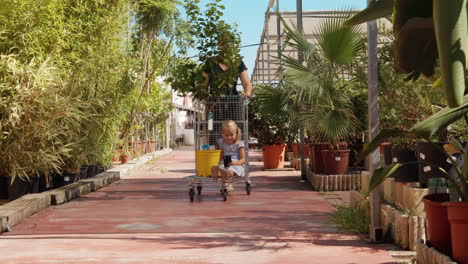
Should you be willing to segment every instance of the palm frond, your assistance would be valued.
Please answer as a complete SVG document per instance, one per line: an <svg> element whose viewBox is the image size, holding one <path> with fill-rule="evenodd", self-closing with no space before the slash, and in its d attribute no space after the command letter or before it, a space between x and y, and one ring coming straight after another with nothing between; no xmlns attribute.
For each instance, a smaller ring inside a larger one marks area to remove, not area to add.
<svg viewBox="0 0 468 264"><path fill-rule="evenodd" d="M291 47L296 49L302 51L305 59L306 60L314 54L316 53L316 49L315 45L309 42L303 30L299 30L295 25L286 21L277 10L276 13L280 19L283 26L284 26L286 34L286 39L283 45Z"/></svg>
<svg viewBox="0 0 468 264"><path fill-rule="evenodd" d="M361 30L357 27L350 28L341 26L352 13L351 11L338 11L338 15L324 19L322 23L318 26L317 43L320 48L320 52L330 63L344 64L349 62L355 57L357 52L362 46L362 40L360 36Z"/></svg>
<svg viewBox="0 0 468 264"><path fill-rule="evenodd" d="M331 143L347 140L352 136L356 127L357 121L354 114L350 113L348 109L332 109L322 108L314 111L302 113L302 119L309 125L309 129L315 139L326 142L333 142Z"/></svg>
<svg viewBox="0 0 468 264"><path fill-rule="evenodd" d="M284 72L283 70L283 75L289 82L293 83L298 86L307 86L312 83L316 82L318 78L317 77L315 71L303 65L298 63L296 58L290 57L285 57L283 66Z"/></svg>
<svg viewBox="0 0 468 264"><path fill-rule="evenodd" d="M290 119L290 114L288 110L286 101L288 92L281 86L276 87L270 86L260 86L255 89L255 100L258 105L258 109L262 114L266 118L272 121L285 122Z"/></svg>

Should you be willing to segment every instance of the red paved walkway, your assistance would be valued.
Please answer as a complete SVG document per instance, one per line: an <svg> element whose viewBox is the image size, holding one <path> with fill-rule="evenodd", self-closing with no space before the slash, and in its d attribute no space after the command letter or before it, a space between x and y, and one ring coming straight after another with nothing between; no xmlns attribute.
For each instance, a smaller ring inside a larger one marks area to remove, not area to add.
<svg viewBox="0 0 468 264"><path fill-rule="evenodd" d="M331 205L305 184L300 184L298 172L263 172L258 162L252 163L252 178L256 183L251 196L247 196L242 185L237 185L234 193L226 203L222 201L216 186L205 187L203 196L193 203L189 203L184 177L193 174L193 151L175 151L153 163L151 167L142 168L130 176L100 190L63 205L51 207L29 218L15 227L12 232L0 235L0 259L2 264L11 263L220 263L370 263L394 263L388 253L380 247L368 245L358 236L338 234L332 226L327 225L327 214L333 210Z"/></svg>

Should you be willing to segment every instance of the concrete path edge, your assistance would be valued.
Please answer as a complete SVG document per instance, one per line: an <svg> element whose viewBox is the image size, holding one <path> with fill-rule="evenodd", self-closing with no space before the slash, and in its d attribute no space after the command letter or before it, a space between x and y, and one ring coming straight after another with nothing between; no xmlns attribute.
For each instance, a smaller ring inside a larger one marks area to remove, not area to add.
<svg viewBox="0 0 468 264"><path fill-rule="evenodd" d="M124 164L105 171L91 178L87 178L71 184L52 190L34 194L27 194L17 199L0 206L0 233L10 231L12 227L20 223L28 217L37 213L51 205L56 205L64 203L99 189L126 176L133 170L141 166L150 161L171 153L173 149L164 149L159 151L153 152L132 160Z"/></svg>

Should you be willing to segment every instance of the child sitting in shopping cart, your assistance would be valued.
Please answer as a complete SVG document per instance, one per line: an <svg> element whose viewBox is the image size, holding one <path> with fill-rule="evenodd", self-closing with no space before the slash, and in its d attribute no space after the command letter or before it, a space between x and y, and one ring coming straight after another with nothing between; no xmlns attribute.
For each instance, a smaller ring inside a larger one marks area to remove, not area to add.
<svg viewBox="0 0 468 264"><path fill-rule="evenodd" d="M212 177L215 178L221 178L225 187L230 191L234 190L231 183L230 185L230 179L235 176L245 177L245 147L244 143L241 139L241 130L233 120L227 120L222 125L222 137L217 141L219 149L221 149L220 160L220 165L211 167Z"/></svg>

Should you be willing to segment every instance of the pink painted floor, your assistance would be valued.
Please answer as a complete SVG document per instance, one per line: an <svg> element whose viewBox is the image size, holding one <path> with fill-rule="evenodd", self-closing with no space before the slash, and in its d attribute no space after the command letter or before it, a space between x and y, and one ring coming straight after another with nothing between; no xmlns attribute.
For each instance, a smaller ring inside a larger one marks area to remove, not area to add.
<svg viewBox="0 0 468 264"><path fill-rule="evenodd" d="M384 245L370 245L364 241L365 237L338 233L334 227L328 224L327 215L334 209L323 197L312 191L308 185L299 182L299 172L266 172L261 170L261 163L255 160L251 164L251 176L255 184L251 195L247 196L241 183L235 185L236 189L226 202L222 200L216 183L206 184L201 197L197 197L193 203L189 202L185 176L194 175L194 155L192 151L174 151L166 156L136 171L131 175L100 190L59 206L53 206L27 219L22 223L14 227L12 232L0 234L0 263L163 263L322 263L330 264L337 263L382 264L395 263L393 259L384 249Z"/></svg>

